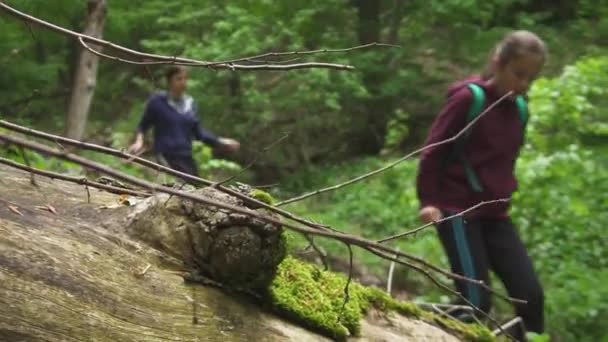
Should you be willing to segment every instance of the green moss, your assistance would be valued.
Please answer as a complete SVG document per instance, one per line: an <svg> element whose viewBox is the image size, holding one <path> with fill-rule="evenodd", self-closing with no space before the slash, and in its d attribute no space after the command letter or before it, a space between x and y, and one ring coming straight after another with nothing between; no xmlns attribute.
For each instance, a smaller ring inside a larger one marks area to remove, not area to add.
<svg viewBox="0 0 608 342"><path fill-rule="evenodd" d="M486 327L466 324L424 311L414 304L395 300L385 292L377 288L365 287L355 282L351 283L349 289L350 299L342 311L344 300L344 289L347 279L341 274L321 270L314 265L299 260L291 256L287 256L279 266L276 277L270 287L268 294L274 308L289 318L297 320L302 324L323 334L338 340L343 340L348 336L360 334L361 322L368 309L373 308L386 312L391 311L399 313L405 316L417 318L441 327L468 341L493 341L493 336Z"/></svg>
<svg viewBox="0 0 608 342"><path fill-rule="evenodd" d="M422 318L423 320L441 327L445 330L452 332L467 341L482 342L488 342L495 341L495 337L487 327L476 324L466 324L462 322L442 316L437 315L429 312L424 312Z"/></svg>
<svg viewBox="0 0 608 342"><path fill-rule="evenodd" d="M276 201L270 194L264 191L258 189L254 189L250 191L249 196L256 199L269 205L273 205L277 202Z"/></svg>

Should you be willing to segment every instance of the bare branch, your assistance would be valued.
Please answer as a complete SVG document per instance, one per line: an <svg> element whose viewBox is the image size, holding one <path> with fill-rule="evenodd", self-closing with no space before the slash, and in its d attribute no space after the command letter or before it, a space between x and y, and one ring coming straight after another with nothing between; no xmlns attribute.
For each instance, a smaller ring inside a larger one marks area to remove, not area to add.
<svg viewBox="0 0 608 342"><path fill-rule="evenodd" d="M326 255L316 244L313 237L307 234L303 234L303 235L307 240L309 242L309 246L305 249L312 248L319 256L324 267L325 271L329 270L329 265L327 261Z"/></svg>
<svg viewBox="0 0 608 342"><path fill-rule="evenodd" d="M418 149L395 161L386 165L383 167L368 173L361 175L342 183L329 187L317 190L277 203L276 206L280 206L292 203L327 192L339 189L371 177L390 169L417 154L426 150L445 144L452 142L459 138L462 135L480 119L494 108L494 107L507 98L512 95L512 90L493 103L479 115L474 119L469 122L466 126L455 135L447 139L434 143L428 145Z"/></svg>
<svg viewBox="0 0 608 342"><path fill-rule="evenodd" d="M165 64L205 67L212 69L242 70L246 71L263 70L287 70L309 68L327 68L341 70L353 70L354 66L340 64L308 62L309 63L277 65L270 64L260 65L245 65L230 63L220 63L204 61L194 59L145 53L124 47L105 40L101 39L66 29L17 10L9 6L3 2L0 2L0 9L11 15L16 17L21 20L30 23L36 24L69 37L78 39L83 43L89 43L105 47L140 59L139 61L125 60L98 52L85 45L88 50L100 56L132 64L148 65Z"/></svg>
<svg viewBox="0 0 608 342"><path fill-rule="evenodd" d="M91 198L90 191L88 185L89 184L85 184L85 188L87 195L87 203L89 204L91 203L90 198Z"/></svg>
<svg viewBox="0 0 608 342"><path fill-rule="evenodd" d="M25 147L44 154L76 163L108 175L115 178L152 191L170 194L196 202L217 207L223 209L255 218L267 223L279 225L300 233L322 236L335 239L345 243L358 246L369 251L379 251L396 255L418 263L450 278L472 283L481 286L490 291L495 292L481 281L458 275L431 264L421 258L407 254L369 240L356 236L322 229L296 225L273 218L248 209L227 204L194 194L177 190L164 186L155 184L121 172L79 156L50 148L46 146L8 135L0 134L0 140L16 145Z"/></svg>
<svg viewBox="0 0 608 342"><path fill-rule="evenodd" d="M349 287L352 281L353 265L353 252L351 246L351 245L346 243L349 253L349 267L348 278L344 288L344 299L340 312L338 316L338 323L341 320L345 307L350 300L350 298Z"/></svg>
<svg viewBox="0 0 608 342"><path fill-rule="evenodd" d="M390 296L392 291L393 272L394 274L395 262L393 261L391 261L389 268L387 279L387 287L386 291ZM397 247L398 252L399 251L399 247Z"/></svg>
<svg viewBox="0 0 608 342"><path fill-rule="evenodd" d="M322 236L360 247L371 252L383 252L410 260L450 278L467 282L480 286L502 298L513 302L526 303L521 300L504 296L498 293L479 280L472 279L453 273L431 264L421 258L407 254L381 244L356 236L342 233L304 220L305 226L300 226L289 223L242 208L211 200L194 194L173 189L165 186L161 186L115 170L107 166L99 164L79 156L50 148L46 146L15 137L0 134L0 140L13 144L21 146L55 157L76 163L140 187L150 189L151 191L171 194L200 203L213 206L256 218L268 223L279 225L300 233ZM114 153L119 151L87 143L97 149L108 149ZM61 138L60 141L68 143L75 143L73 139ZM234 193L249 199L249 197L236 191L231 191ZM0 126L6 127L6 122L0 120Z"/></svg>
<svg viewBox="0 0 608 342"><path fill-rule="evenodd" d="M0 111L9 111L24 104L26 107L32 101L37 99L48 98L52 99L53 98L57 98L69 94L69 91L66 89L62 89L51 91L47 91L43 92L35 88L32 93L26 97L15 100L8 103L0 104ZM23 110L19 111L23 113Z"/></svg>
<svg viewBox="0 0 608 342"><path fill-rule="evenodd" d="M428 271L417 265L400 260L396 257L379 252L369 250L374 254L382 258L398 263L414 270L423 275L440 288L456 296L470 306L477 312L486 318L495 325L500 332L514 341L517 342L510 334L508 334L496 320L488 314L474 305L465 297L461 293L451 289L448 285L444 284L431 275Z"/></svg>
<svg viewBox="0 0 608 342"><path fill-rule="evenodd" d="M364 239L356 237L359 241L366 241L362 244L352 243L362 248L375 254L380 251L386 254L393 259L386 259L389 260L404 258L417 263L449 278L462 281L467 282L480 287L494 294L498 297L512 303L520 303L525 304L527 301L507 296L497 292L480 280L468 278L458 274L453 273L434 265L419 257L402 252L398 249L386 248L384 245ZM350 239L352 236L348 236Z"/></svg>
<svg viewBox="0 0 608 342"><path fill-rule="evenodd" d="M262 59L272 57L299 56L309 55L323 53L339 53L350 52L356 50L364 49L372 47L386 47L401 48L401 46L390 44L381 43L375 42L365 44L353 47L340 49L322 49L301 51L283 52L271 52L254 56L247 57L243 57L216 63L217 64L226 64L242 62L258 62ZM273 61L273 63L280 63L286 61Z"/></svg>
<svg viewBox="0 0 608 342"><path fill-rule="evenodd" d="M24 127L2 120L0 120L0 127L29 136L35 137L58 143L62 143L69 146L73 146L81 149L93 151L110 155L120 158L128 162L133 162L143 166L148 167L154 170L187 180L195 184L200 184L208 186L213 186L215 182L175 170L168 167L140 157L136 155L129 154L119 150L107 147L71 139ZM297 216L280 208L273 206L229 188L222 186L218 186L217 189L223 192L236 197L242 200L246 203L261 207L289 219L316 229L338 231L334 229Z"/></svg>
<svg viewBox="0 0 608 342"><path fill-rule="evenodd" d="M88 190L88 186L95 188L117 194L127 194L135 196L146 197L150 196L150 194L144 192L123 188L117 187L96 182L89 180L85 177L77 177L65 175L45 170L34 168L14 161L6 158L0 157L0 163L9 166L28 172L32 174L36 174L53 179L57 179L87 186L88 200L90 204L90 194Z"/></svg>
<svg viewBox="0 0 608 342"><path fill-rule="evenodd" d="M437 221L428 223L423 225L419 227L406 232L397 234L377 241L378 243L382 243L397 239L403 237L415 234L426 228L434 225L463 215L482 206L502 202L508 202L511 200L508 198L486 201L481 202L469 208L458 213L441 219Z"/></svg>
<svg viewBox="0 0 608 342"><path fill-rule="evenodd" d="M22 146L19 146L19 149L22 156L27 166L27 167L31 169L31 165L28 158L26 153ZM34 187L38 187L38 184L36 183L34 173L30 171L30 182Z"/></svg>
<svg viewBox="0 0 608 342"><path fill-rule="evenodd" d="M229 182L233 180L252 167L257 162L259 158L269 150L284 140L289 136L289 133L285 133L284 135L275 141L258 152L252 161L238 172L231 176L223 180L218 182L211 186L217 187Z"/></svg>
<svg viewBox="0 0 608 342"><path fill-rule="evenodd" d="M354 69L354 67L338 64L313 62L286 64L283 65L265 62L265 64L253 65L245 65L218 63L202 62L204 61L187 63L188 62L177 62L181 58L174 57L173 62L161 61L139 61L126 59L100 52L90 47L85 41L84 37L77 37L81 45L90 52L100 57L127 64L148 66L153 65L163 65L168 64L188 66L227 69L233 70L252 71L271 70L279 71L310 68L323 68L349 70Z"/></svg>

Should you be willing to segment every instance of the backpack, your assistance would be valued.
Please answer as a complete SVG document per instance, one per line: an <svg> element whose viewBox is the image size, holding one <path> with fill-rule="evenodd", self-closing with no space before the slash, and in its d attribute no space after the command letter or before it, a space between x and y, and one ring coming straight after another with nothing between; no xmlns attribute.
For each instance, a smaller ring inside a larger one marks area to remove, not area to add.
<svg viewBox="0 0 608 342"><path fill-rule="evenodd" d="M450 153L444 161L444 166L456 159L463 164L463 165L468 182L473 191L478 192L483 192L483 187L470 162L466 157L464 153L464 147L473 127L471 127L466 131L456 140ZM466 85L471 91L473 95L473 100L466 117L466 125L479 116L483 112L485 104L485 93L482 87L474 83L470 83ZM515 101L519 112L519 116L524 134L528 119L527 103L523 96L517 96Z"/></svg>

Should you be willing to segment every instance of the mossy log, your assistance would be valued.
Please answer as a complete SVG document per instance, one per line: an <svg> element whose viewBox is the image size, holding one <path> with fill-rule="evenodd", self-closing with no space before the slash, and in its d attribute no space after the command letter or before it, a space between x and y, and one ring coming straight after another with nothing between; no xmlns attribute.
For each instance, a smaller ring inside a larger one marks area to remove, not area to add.
<svg viewBox="0 0 608 342"><path fill-rule="evenodd" d="M132 220L137 206L124 206L113 208L120 200L119 196L89 189L91 203L87 203L87 190L82 186L36 177L37 187L30 184L30 178L27 173L0 168L0 341L242 341L325 340L321 336L290 323L262 309L251 300L227 294L215 288L185 283L182 278L184 264L177 254L168 253L175 245L159 241L166 246L165 250L153 248L133 237L133 232L125 229Z"/></svg>
<svg viewBox="0 0 608 342"><path fill-rule="evenodd" d="M161 195L139 201L119 196L73 184L36 177L36 187L30 183L30 174L0 166L0 341L322 341L328 338L306 329L311 329L333 338L363 341L458 341L454 336L433 325L433 318L425 318L412 304L397 304L384 293L365 289L356 283L351 285L352 298L340 323L336 315L343 299L344 277L328 273L290 257L278 265L285 255L285 242L280 228L213 208L194 205L188 201ZM265 304L248 296L183 281L184 272L197 270L227 286L262 292L261 288L267 287ZM201 194L236 205L242 205L236 199L209 189L200 189ZM461 334L463 327L447 329Z"/></svg>

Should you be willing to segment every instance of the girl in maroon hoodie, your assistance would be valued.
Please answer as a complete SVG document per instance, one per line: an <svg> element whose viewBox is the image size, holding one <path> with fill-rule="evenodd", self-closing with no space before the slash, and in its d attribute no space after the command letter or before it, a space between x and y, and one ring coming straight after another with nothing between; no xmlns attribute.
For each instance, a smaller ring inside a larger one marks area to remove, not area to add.
<svg viewBox="0 0 608 342"><path fill-rule="evenodd" d="M485 95L484 109L512 90L512 96L500 103L476 122L459 151L459 158L446 159L454 152L454 143L440 145L425 151L421 156L417 181L417 192L421 204L420 217L425 223L435 222L485 201L507 198L517 189L517 182L514 175L514 166L524 139L524 132L519 108L515 101L517 95L525 96L530 85L543 67L546 57L546 49L542 40L534 34L526 31L516 31L507 35L492 51L486 71L480 76L471 77L452 86L449 91L447 102L433 123L426 145L442 141L455 135L467 125L467 114L475 98L468 84L473 83L481 87ZM510 296L527 301L527 304L515 304L517 316L521 316L527 329L541 334L544 328L543 307L543 291L526 250L508 215L508 203L486 205L459 217L437 224L437 231L454 272L489 284L489 269L493 270L504 284ZM455 281L456 289L473 304L485 312L491 310L490 294L481 287L462 281ZM466 170L464 160L475 174L480 186L472 186Z"/></svg>

